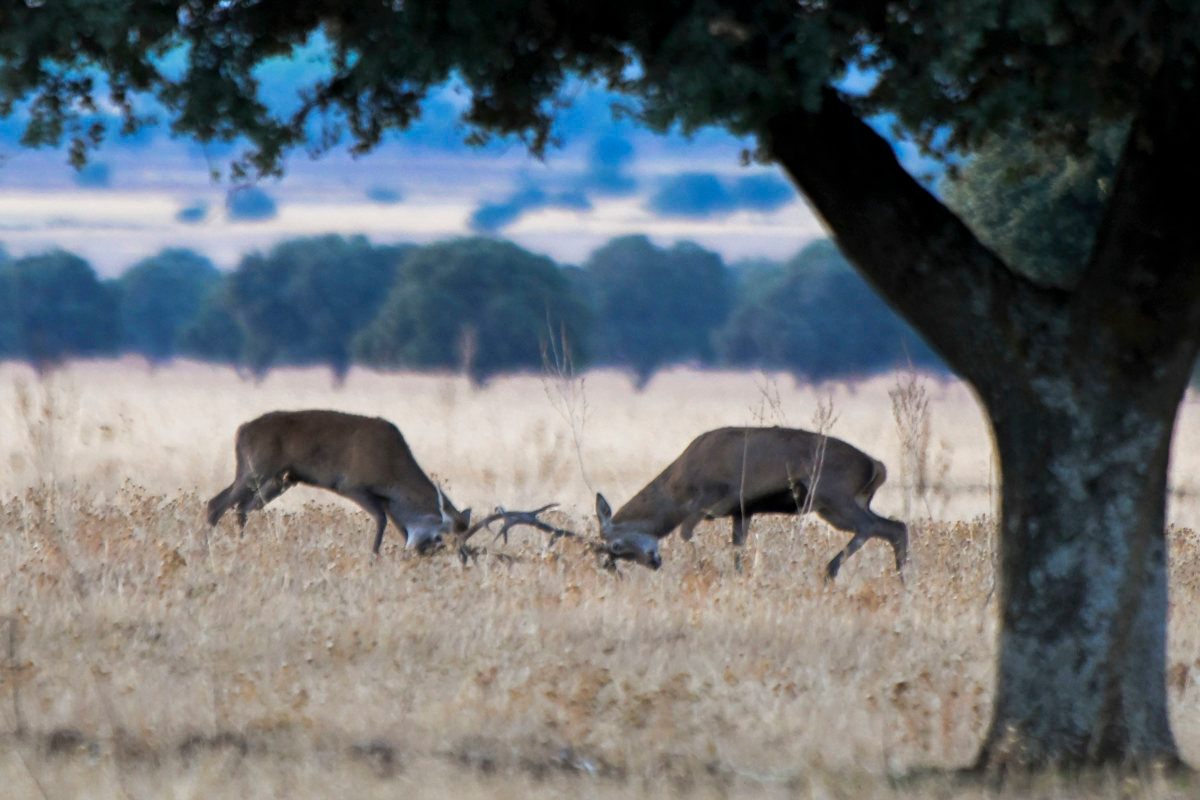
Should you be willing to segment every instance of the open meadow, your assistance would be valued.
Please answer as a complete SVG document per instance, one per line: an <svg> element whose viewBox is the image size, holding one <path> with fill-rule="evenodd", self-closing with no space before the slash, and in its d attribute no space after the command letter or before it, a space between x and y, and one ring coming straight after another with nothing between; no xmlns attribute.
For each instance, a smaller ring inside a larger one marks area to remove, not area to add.
<svg viewBox="0 0 1200 800"><path fill-rule="evenodd" d="M994 509L999 493L987 425L964 385L929 376L898 374L812 387L783 376L679 370L659 375L640 393L619 373L510 377L476 388L461 377L354 372L337 388L325 370L279 370L258 384L229 370L186 363L155 369L127 360L77 363L41 379L23 365L0 365L0 791L5 798L412 797L905 797L985 797L988 790L924 771L968 765L988 722L997 624L993 591ZM232 480L235 427L265 410L312 406L383 416L399 425L418 460L461 509L527 508L558 500L552 521L595 537L594 492L620 506L698 435L720 425L775 424L828 430L885 462L890 474L873 507L911 525L907 581L898 581L887 545L872 541L826 586L823 566L850 538L815 518L757 517L741 571L735 570L728 521L703 522L692 542L667 538L660 572L628 564L607 573L581 540L547 546L542 533L518 528L506 545L480 533L485 552L465 569L451 553L416 557L389 526L381 558L373 559L368 515L330 493L299 487L256 515L240 538L231 515L209 530L203 503ZM1200 401L1189 396L1177 425L1171 508L1170 686L1173 726L1186 760L1200 765ZM1200 786L1148 775L1142 782L1097 778L1082 786L1059 776L1001 794L1014 797L1195 797Z"/></svg>

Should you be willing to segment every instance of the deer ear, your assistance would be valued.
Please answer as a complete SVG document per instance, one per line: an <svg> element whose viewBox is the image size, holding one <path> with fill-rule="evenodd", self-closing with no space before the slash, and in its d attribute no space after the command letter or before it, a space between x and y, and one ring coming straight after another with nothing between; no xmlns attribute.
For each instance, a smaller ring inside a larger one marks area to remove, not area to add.
<svg viewBox="0 0 1200 800"><path fill-rule="evenodd" d="M437 496L438 508L438 514L443 524L450 522L445 510L445 505L444 496L439 486L435 483L435 488Z"/></svg>
<svg viewBox="0 0 1200 800"><path fill-rule="evenodd" d="M602 530L606 531L611 528L612 520L612 511L610 506L602 494L597 493L596 498L596 511Z"/></svg>
<svg viewBox="0 0 1200 800"><path fill-rule="evenodd" d="M460 512L461 523L464 527L468 527L470 523L471 515L471 509L467 508Z"/></svg>

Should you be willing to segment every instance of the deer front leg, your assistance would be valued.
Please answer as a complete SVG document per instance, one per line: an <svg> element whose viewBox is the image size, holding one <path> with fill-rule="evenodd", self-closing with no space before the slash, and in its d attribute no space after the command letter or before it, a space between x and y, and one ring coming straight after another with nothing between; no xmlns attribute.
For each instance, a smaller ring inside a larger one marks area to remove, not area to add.
<svg viewBox="0 0 1200 800"><path fill-rule="evenodd" d="M731 518L732 520L732 532L731 541L734 546L739 547L744 546L748 533L751 514L744 514L735 511Z"/></svg>
<svg viewBox="0 0 1200 800"><path fill-rule="evenodd" d="M740 574L743 570L743 547L747 538L750 518L749 514L743 515L740 511L736 511L731 515L732 527L731 543L736 549L734 557L734 569Z"/></svg>
<svg viewBox="0 0 1200 800"><path fill-rule="evenodd" d="M685 517L680 526L680 535L684 541L690 541L694 534L694 530L700 521L704 518L704 514L699 512L695 512Z"/></svg>
<svg viewBox="0 0 1200 800"><path fill-rule="evenodd" d="M379 555L382 542L387 522L384 499L368 490L349 492L342 492L343 496L357 504L372 517L376 527L372 550L375 556Z"/></svg>

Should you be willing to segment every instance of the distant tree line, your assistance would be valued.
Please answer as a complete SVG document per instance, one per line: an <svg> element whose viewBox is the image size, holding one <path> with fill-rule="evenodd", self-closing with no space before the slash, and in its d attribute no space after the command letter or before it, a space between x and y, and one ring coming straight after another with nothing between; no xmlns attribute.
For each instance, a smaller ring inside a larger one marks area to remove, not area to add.
<svg viewBox="0 0 1200 800"><path fill-rule="evenodd" d="M828 240L812 243L786 262L725 263L719 255L687 241L664 249L643 236L618 237L599 248L580 266L565 266L499 239L467 238L426 245L375 245L363 237L325 236L284 241L267 252L248 254L231 272L222 273L205 257L189 250L168 249L135 264L114 280L101 280L85 260L64 250L12 259L0 248L0 357L50 365L67 358L139 353L154 363L181 357L234 364L258 376L281 365L328 365L340 377L355 363L381 368L462 370L478 381L499 373L542 369L547 346L569 347L574 364L625 367L642 383L662 367L678 364L782 370L810 380L870 373L907 363L936 368L940 364L920 339L868 287Z"/></svg>

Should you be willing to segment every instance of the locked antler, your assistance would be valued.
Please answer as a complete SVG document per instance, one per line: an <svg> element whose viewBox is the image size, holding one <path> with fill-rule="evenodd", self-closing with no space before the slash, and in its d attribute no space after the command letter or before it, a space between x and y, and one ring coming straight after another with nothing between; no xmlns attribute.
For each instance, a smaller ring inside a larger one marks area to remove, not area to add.
<svg viewBox="0 0 1200 800"><path fill-rule="evenodd" d="M460 537L460 541L464 543L479 530L490 527L493 522L504 520L499 532L495 534L493 541L502 538L507 543L509 530L514 527L523 525L541 530L551 534L550 543L562 537L572 537L577 535L572 531L554 526L538 518L541 513L558 506L558 503L551 503L530 511L509 511L497 505L494 512L473 524Z"/></svg>
<svg viewBox="0 0 1200 800"><path fill-rule="evenodd" d="M538 515L558 505L557 503L550 503L534 510L526 511L509 511L497 505L494 512L473 524L464 532L457 536L459 557L464 565L471 559L476 557L478 552L467 545L467 541L478 531L485 528L489 530L493 522L503 520L503 525L492 541L503 537L507 544L508 532L512 527L523 525L536 528L551 533L550 544L562 537L575 536L574 532L554 526L538 518Z"/></svg>

